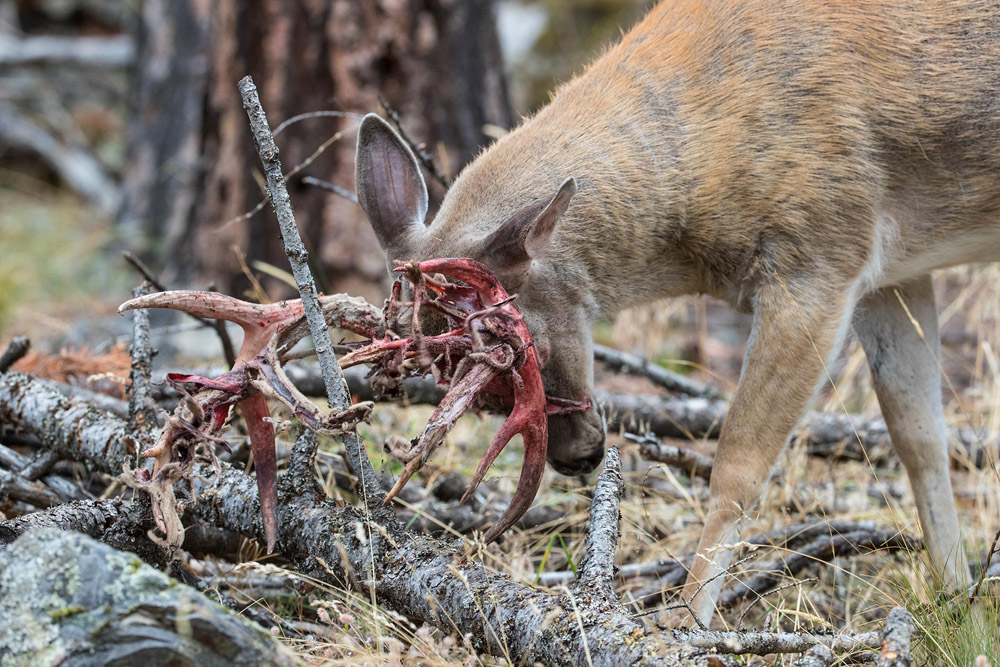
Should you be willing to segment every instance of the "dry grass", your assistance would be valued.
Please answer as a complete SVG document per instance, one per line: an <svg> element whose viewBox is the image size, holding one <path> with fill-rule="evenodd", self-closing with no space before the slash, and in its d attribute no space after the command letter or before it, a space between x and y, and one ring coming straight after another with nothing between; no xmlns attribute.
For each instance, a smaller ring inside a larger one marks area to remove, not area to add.
<svg viewBox="0 0 1000 667"><path fill-rule="evenodd" d="M947 603L921 551L888 556L883 553L839 559L783 581L790 584L815 576L817 580L790 587L759 602L744 618L743 626L759 629L862 631L878 629L888 609L902 603L914 613L917 623L919 664L969 666L982 653L996 664L1000 649L996 582L984 583L985 601L972 612L961 601ZM426 627L415 627L369 600L310 581L305 594L295 594L283 603L261 601L311 634L309 639L287 639L290 646L310 664L455 664L501 664L506 661L474 653L465 638ZM919 535L916 513L905 476L897 465L877 469L863 462L837 462L808 457L802 449L791 448L783 452L770 486L744 528L744 536L799 521L845 520L868 521L912 535ZM946 409L949 421L957 425L973 425L995 439L1000 425L1000 373L996 352L1000 334L1000 265L950 271L938 279L942 329L945 341ZM619 563L642 563L691 553L696 545L706 505L706 485L662 466L642 462L635 446L613 435L611 441L622 445L627 469ZM532 584L540 571L572 569L581 559L594 474L585 479L568 479L548 471L536 502L558 506L564 514L556 524L510 532L501 545L489 547L483 558L489 566ZM732 330L719 332L705 322L727 321L737 333L742 323L688 300L661 312L630 313L628 322L598 334L621 343L621 331L643 331L643 339L627 341L656 358L680 350L687 356L675 367L698 368L697 374L727 388L736 380L724 371L733 360L708 356L706 352L742 354ZM983 554L1000 525L1000 468L996 464L983 470L966 465L953 471L965 541L974 561ZM821 408L878 414L862 351L852 340L834 377L837 390L824 393ZM500 422L494 418L462 420L433 459L434 471L470 474ZM383 456L377 445L388 433L417 434L431 412L427 406L381 409L364 435L377 465L397 466ZM500 456L490 477L494 491L506 497L514 488L520 463L519 445L515 442ZM764 551L732 574L742 580L754 574L756 566L778 557L773 549ZM743 606L724 613L715 621L719 628L734 628ZM620 590L626 598L652 582L639 580L622 583ZM771 657L756 664L791 665L795 656ZM714 441L687 443L711 454ZM342 493L329 484L331 494Z"/></svg>

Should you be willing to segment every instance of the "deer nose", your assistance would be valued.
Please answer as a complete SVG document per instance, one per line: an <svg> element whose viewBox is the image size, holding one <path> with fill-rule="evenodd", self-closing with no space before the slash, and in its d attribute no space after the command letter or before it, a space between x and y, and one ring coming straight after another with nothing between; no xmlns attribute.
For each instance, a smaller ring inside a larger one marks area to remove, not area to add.
<svg viewBox="0 0 1000 667"><path fill-rule="evenodd" d="M562 475L576 475L588 473L596 469L603 459L605 442L605 427L603 419L591 408L583 411L553 415L548 418L548 460L554 469Z"/></svg>

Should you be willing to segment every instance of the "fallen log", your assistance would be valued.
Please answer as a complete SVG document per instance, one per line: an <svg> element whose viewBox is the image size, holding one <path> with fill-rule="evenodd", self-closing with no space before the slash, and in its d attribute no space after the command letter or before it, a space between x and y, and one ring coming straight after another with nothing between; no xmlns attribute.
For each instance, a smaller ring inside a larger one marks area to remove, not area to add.
<svg viewBox="0 0 1000 667"><path fill-rule="evenodd" d="M644 633L642 624L624 611L582 590L550 594L518 583L469 559L462 540L440 540L407 532L398 521L354 507L341 507L320 493L312 477L312 461L296 457L296 450L310 450L297 444L279 488L277 551L296 562L301 572L334 585L359 588L385 606L412 619L472 637L476 649L518 663L569 664L651 664L710 665L708 652L678 643L667 643ZM128 436L125 422L64 396L28 376L12 373L0 377L0 419L94 470L117 473L125 456L135 456L121 440ZM250 477L223 464L220 476L209 466L201 463L192 482L197 499L191 511L209 524L262 540L264 536L255 481Z"/></svg>
<svg viewBox="0 0 1000 667"><path fill-rule="evenodd" d="M296 665L297 661L266 631L140 561L136 556L118 551L83 535L49 528L29 531L0 554L0 660L5 664L68 664L82 666L117 664L195 664L210 667L243 664Z"/></svg>

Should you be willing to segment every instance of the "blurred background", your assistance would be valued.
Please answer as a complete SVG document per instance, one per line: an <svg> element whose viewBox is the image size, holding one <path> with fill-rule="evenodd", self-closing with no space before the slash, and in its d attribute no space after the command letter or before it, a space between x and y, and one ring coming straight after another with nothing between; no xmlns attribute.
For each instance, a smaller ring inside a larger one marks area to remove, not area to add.
<svg viewBox="0 0 1000 667"><path fill-rule="evenodd" d="M493 140L548 101L551 89L577 72L654 4L649 0L47 0L0 0L0 345L16 335L30 335L36 350L54 352L86 345L100 353L128 339L128 321L111 315L141 277L121 259L125 250L142 259L168 288L217 289L249 300L270 301L295 295L236 83L244 74L253 75L280 149L291 197L321 290L347 292L380 304L389 284L383 257L364 215L353 201L355 134L361 113L394 111L413 141L422 145L445 181L452 178ZM748 328L748 319L709 299L687 298L630 311L598 327L596 338L731 390L737 381ZM937 278L945 348L944 365L952 413L984 417L991 431L1000 428L995 354L1000 306L997 267L956 268ZM221 355L214 334L167 311L153 311L162 366L182 351L196 361ZM877 410L862 353L852 340L839 381L858 383L828 395L834 408L847 397L851 410ZM446 188L425 170L434 211ZM340 196L309 181L315 178L342 189Z"/></svg>
<svg viewBox="0 0 1000 667"><path fill-rule="evenodd" d="M292 200L322 290L349 292L379 302L388 284L383 257L362 212L351 200L305 182L310 176L354 192L355 133L360 113L383 112L380 97L399 114L402 125L449 179L494 139L547 101L549 90L579 68L653 3L639 0L533 1L475 0L0 0L0 340L19 334L74 344L92 341L92 317L111 314L138 278L121 259L126 249L142 259L168 287L213 288L246 298L278 298L295 293L281 278L287 266L273 214L264 199L261 169L236 86L237 79L252 74L277 138ZM445 189L428 174L435 205Z"/></svg>

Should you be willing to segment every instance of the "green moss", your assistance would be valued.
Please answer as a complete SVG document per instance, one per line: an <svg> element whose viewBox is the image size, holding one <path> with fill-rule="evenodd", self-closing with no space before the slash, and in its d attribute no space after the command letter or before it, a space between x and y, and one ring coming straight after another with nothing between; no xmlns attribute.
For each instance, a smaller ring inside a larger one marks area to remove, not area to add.
<svg viewBox="0 0 1000 667"><path fill-rule="evenodd" d="M60 609L53 610L50 614L53 620L58 620L81 613L86 612L87 608L80 606L67 606Z"/></svg>

